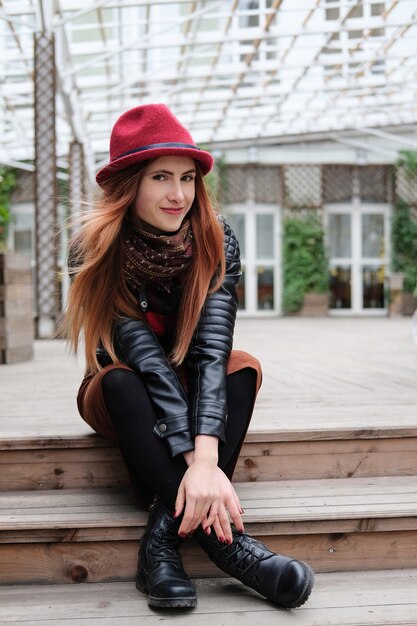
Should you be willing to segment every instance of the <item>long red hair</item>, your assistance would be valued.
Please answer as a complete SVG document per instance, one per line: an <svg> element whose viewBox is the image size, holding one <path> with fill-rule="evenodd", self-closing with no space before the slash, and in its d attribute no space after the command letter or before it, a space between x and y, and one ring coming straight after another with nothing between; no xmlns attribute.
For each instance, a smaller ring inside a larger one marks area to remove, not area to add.
<svg viewBox="0 0 417 626"><path fill-rule="evenodd" d="M72 348L76 353L82 332L84 338L86 362L89 371L98 371L100 367L96 357L96 349L100 341L114 362L118 361L112 339L112 326L115 318L125 316L144 319L135 300L127 287L123 276L124 256L123 235L125 218L134 201L146 167L151 161L142 162L139 170L137 165L114 174L103 186L103 190L91 209L83 215L80 229L70 243L70 263L72 278L62 329ZM185 279L174 345L170 359L175 366L182 363L187 353L207 295L219 288L223 280L225 268L223 241L223 230L206 189L199 167L196 162L195 199L189 214L193 235L193 255L190 268Z"/></svg>

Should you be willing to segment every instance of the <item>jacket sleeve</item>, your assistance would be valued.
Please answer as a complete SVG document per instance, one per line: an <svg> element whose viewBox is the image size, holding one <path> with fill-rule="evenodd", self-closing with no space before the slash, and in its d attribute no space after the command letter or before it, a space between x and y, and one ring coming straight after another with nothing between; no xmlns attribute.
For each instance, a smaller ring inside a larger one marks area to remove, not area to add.
<svg viewBox="0 0 417 626"><path fill-rule="evenodd" d="M173 457L185 452L194 449L193 439L190 432L190 424L188 400L176 374L172 368L153 332L144 321L130 318L123 318L115 321L114 332L114 342L116 353L119 359L139 374L145 383L158 416L153 432L159 437L166 439Z"/></svg>
<svg viewBox="0 0 417 626"><path fill-rule="evenodd" d="M241 275L239 246L236 237L229 225L223 219L226 268L224 281L219 290L207 297L187 358L187 364L190 387L191 431L193 437L200 434L216 436L221 442L225 443L225 429L227 417L226 382L226 369L233 342L233 335L238 302L236 288Z"/></svg>

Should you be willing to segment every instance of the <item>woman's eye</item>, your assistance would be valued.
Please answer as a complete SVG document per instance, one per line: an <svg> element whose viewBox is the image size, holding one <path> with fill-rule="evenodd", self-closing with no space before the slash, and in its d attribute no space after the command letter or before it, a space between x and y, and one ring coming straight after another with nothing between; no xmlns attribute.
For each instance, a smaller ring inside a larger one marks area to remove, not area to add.
<svg viewBox="0 0 417 626"><path fill-rule="evenodd" d="M160 181L165 180L165 176L162 174L157 174L153 176L153 179L156 180Z"/></svg>
<svg viewBox="0 0 417 626"><path fill-rule="evenodd" d="M186 182L190 182L194 180L194 177L190 175L187 175L183 177L183 180Z"/></svg>

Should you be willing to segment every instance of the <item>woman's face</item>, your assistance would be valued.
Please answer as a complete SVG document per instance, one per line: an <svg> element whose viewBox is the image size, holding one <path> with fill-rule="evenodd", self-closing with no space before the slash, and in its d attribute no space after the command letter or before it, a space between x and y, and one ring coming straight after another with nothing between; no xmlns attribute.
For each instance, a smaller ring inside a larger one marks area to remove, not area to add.
<svg viewBox="0 0 417 626"><path fill-rule="evenodd" d="M184 218L191 208L195 195L195 184L196 168L193 159L185 157L173 156L165 156L154 160L146 167L134 203L133 211L144 229L153 232L174 232L179 229Z"/></svg>

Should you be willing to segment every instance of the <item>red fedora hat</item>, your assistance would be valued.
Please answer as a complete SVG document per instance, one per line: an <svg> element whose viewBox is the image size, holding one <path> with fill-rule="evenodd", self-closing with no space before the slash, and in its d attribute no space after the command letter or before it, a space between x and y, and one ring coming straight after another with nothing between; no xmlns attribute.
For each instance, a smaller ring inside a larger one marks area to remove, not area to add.
<svg viewBox="0 0 417 626"><path fill-rule="evenodd" d="M199 163L203 175L207 174L212 168L214 160L210 153L197 147L187 129L183 126L166 105L162 104L149 104L135 107L122 114L114 124L110 139L110 161L106 166L99 170L96 176L97 183L101 185L115 173L132 165L146 160L169 155L190 157Z"/></svg>

